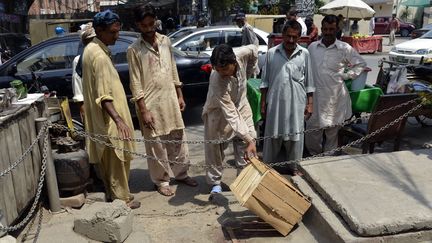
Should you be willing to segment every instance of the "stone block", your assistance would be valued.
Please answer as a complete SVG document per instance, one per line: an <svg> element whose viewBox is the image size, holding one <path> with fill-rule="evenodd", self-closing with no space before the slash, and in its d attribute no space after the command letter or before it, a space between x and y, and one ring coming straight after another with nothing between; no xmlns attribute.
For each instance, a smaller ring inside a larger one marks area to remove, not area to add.
<svg viewBox="0 0 432 243"><path fill-rule="evenodd" d="M90 203L95 202L105 202L107 201L106 194L103 192L92 192L87 194L86 201Z"/></svg>
<svg viewBox="0 0 432 243"><path fill-rule="evenodd" d="M16 237L15 239L13 236L7 235L0 238L0 243L17 243Z"/></svg>
<svg viewBox="0 0 432 243"><path fill-rule="evenodd" d="M84 193L82 193L77 195L69 197L61 198L60 199L61 206L65 207L80 208L85 202L85 197Z"/></svg>
<svg viewBox="0 0 432 243"><path fill-rule="evenodd" d="M96 202L81 210L76 216L74 220L74 231L91 239L104 242L123 242L129 235L132 231L133 215L132 210L128 207L124 201L116 200L111 203Z"/></svg>

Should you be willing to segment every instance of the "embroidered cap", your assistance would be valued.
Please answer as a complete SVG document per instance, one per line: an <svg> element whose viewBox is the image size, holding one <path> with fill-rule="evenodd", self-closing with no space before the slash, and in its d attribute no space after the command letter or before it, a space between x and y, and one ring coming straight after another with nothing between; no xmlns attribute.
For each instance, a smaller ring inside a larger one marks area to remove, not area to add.
<svg viewBox="0 0 432 243"><path fill-rule="evenodd" d="M118 15L110 10L105 10L105 11L97 13L94 17L93 20L93 25L94 27L113 24L113 23L121 21Z"/></svg>

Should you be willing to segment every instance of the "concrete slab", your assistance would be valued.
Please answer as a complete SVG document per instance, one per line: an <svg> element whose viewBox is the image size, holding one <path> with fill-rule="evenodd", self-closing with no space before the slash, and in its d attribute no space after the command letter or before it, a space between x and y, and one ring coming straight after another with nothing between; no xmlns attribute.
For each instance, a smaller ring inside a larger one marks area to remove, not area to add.
<svg viewBox="0 0 432 243"><path fill-rule="evenodd" d="M415 150L390 153L333 157L328 157L302 163L305 176L312 186L323 198L334 212L339 213L351 230L360 236L378 236L418 230L432 229L432 181L431 177L432 169L432 150Z"/></svg>
<svg viewBox="0 0 432 243"><path fill-rule="evenodd" d="M320 243L384 243L382 242L391 243L405 243L432 242L432 230L426 230L402 233L391 235L367 237L362 237L351 231L345 221L336 213L330 208L317 192L313 190L311 186L306 181L300 177L292 177L294 184L306 195L312 200L312 205L305 215L303 222L307 225L311 232Z"/></svg>

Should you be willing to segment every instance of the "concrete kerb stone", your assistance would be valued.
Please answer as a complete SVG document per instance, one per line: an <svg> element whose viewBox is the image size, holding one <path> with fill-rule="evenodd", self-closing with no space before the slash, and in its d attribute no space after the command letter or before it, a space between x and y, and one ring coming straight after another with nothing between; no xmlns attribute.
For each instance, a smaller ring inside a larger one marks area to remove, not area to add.
<svg viewBox="0 0 432 243"><path fill-rule="evenodd" d="M74 231L91 239L104 242L123 242L129 235L132 231L133 217L133 211L128 207L124 201L118 200L114 200L112 203L96 202L80 210L74 220Z"/></svg>
<svg viewBox="0 0 432 243"><path fill-rule="evenodd" d="M371 237L362 237L351 231L343 219L331 209L316 191L301 177L296 176L291 178L293 182L300 190L300 191L311 199L312 203L311 207L304 216L304 219L309 223L313 224L312 228L319 229L323 238L328 239L324 242L339 243L380 243L385 242L400 243L430 242L432 239L432 230L428 230L390 235Z"/></svg>
<svg viewBox="0 0 432 243"><path fill-rule="evenodd" d="M338 224L350 227L344 231L349 232L348 236L353 237L367 236L375 239L382 236L387 239L391 234L395 235L397 242L402 242L398 238L406 239L410 242L417 242L416 238L431 240L431 231L432 225L430 212L432 191L430 183L427 183L432 167L429 160L432 156L432 150L414 150L394 153L350 156L329 157L306 162L302 164L306 179L315 190L311 190L319 200L323 201L322 205L328 208L329 214L336 212L344 218L334 217L332 221L343 221ZM351 229L357 233L351 233Z"/></svg>
<svg viewBox="0 0 432 243"><path fill-rule="evenodd" d="M432 229L432 218L430 201L432 200L432 184L428 183L430 179L432 150L412 150L399 152L349 156L329 157L306 162L302 164L305 173L305 177L315 190L319 193L332 209L341 215L350 228L359 235L368 237L392 234L403 232Z"/></svg>

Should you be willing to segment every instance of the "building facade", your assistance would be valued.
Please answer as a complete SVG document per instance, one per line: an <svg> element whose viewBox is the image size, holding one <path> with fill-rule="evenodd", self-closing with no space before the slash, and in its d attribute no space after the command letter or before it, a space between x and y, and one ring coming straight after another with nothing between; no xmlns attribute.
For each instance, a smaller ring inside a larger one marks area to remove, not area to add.
<svg viewBox="0 0 432 243"><path fill-rule="evenodd" d="M59 0L61 1L53 0L35 0L31 6L28 12L28 16L45 15L68 14L73 14L83 12L99 12L101 2L105 2L100 0Z"/></svg>

